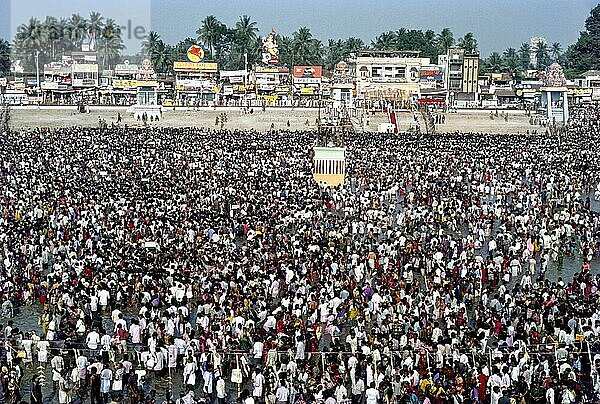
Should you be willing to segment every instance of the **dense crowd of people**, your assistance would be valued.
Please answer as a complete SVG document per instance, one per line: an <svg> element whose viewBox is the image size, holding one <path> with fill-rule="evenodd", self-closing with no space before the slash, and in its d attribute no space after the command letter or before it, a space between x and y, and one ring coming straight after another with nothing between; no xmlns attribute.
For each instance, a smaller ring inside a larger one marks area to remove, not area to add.
<svg viewBox="0 0 600 404"><path fill-rule="evenodd" d="M367 404L389 403L580 403L600 400L599 288L600 220L593 195L599 185L600 108L587 106L573 110L568 135L559 143L547 135L436 134L350 134L345 137L347 169L344 187L320 189L311 176L311 152L316 132L213 130L198 128L73 128L24 130L0 135L0 265L3 326L0 349L2 398L7 402L186 403L202 402ZM37 312L39 327L24 328L23 320ZM565 260L577 263L575 274L563 275Z"/></svg>

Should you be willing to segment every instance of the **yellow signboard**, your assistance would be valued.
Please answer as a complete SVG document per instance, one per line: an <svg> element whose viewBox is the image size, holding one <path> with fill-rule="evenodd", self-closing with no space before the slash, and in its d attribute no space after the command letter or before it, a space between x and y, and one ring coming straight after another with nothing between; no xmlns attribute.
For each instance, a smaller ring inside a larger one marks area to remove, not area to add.
<svg viewBox="0 0 600 404"><path fill-rule="evenodd" d="M136 80L113 80L113 87L120 87L133 88L137 87L138 83L138 81Z"/></svg>
<svg viewBox="0 0 600 404"><path fill-rule="evenodd" d="M314 89L311 87L304 87L300 89L300 94L305 95L313 95L314 93Z"/></svg>
<svg viewBox="0 0 600 404"><path fill-rule="evenodd" d="M217 72L217 63L211 62L197 62L175 61L173 66L174 71L202 72L208 73Z"/></svg>
<svg viewBox="0 0 600 404"><path fill-rule="evenodd" d="M593 89L591 88L570 88L572 89L568 89L568 95L576 95L587 96L591 96L593 92Z"/></svg>

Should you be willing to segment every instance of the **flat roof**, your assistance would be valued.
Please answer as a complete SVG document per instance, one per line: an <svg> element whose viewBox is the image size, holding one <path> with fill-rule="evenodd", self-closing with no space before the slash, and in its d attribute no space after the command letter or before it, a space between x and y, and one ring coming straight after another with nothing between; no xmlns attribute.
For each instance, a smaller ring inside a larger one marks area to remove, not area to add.
<svg viewBox="0 0 600 404"><path fill-rule="evenodd" d="M396 54L418 55L422 52L421 51L409 50L371 50L366 49L358 51L357 52L357 56L373 55Z"/></svg>

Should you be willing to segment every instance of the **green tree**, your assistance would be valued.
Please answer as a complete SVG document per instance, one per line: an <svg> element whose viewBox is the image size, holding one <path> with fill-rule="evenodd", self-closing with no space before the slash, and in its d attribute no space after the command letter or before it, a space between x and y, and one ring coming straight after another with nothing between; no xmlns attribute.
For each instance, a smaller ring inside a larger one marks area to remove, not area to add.
<svg viewBox="0 0 600 404"><path fill-rule="evenodd" d="M322 62L322 45L320 41L312 36L309 28L305 27L301 27L297 31L293 33L292 46L293 57L294 65L320 65Z"/></svg>
<svg viewBox="0 0 600 404"><path fill-rule="evenodd" d="M526 70L530 69L531 65L531 56L530 58L531 51L531 47L529 43L527 42L523 42L520 47L518 53L519 60L519 64L522 70Z"/></svg>
<svg viewBox="0 0 600 404"><path fill-rule="evenodd" d="M577 71L582 72L592 69L600 69L600 3L590 11L589 17L585 20L585 31L581 32L577 41L568 52L569 67Z"/></svg>
<svg viewBox="0 0 600 404"><path fill-rule="evenodd" d="M521 76L521 68L520 63L519 56L515 48L509 47L504 51L503 56L503 64L512 76L515 77Z"/></svg>
<svg viewBox="0 0 600 404"><path fill-rule="evenodd" d="M67 22L67 29L69 37L73 44L75 49L80 50L82 45L85 38L88 33L88 24L85 18L78 14L72 14L72 15Z"/></svg>
<svg viewBox="0 0 600 404"><path fill-rule="evenodd" d="M364 49L365 45L361 38L351 37L345 40L340 39L336 40L330 39L327 46L323 49L324 57L323 61L325 69L332 71L335 67L336 64L342 60L349 61L350 55Z"/></svg>
<svg viewBox="0 0 600 404"><path fill-rule="evenodd" d="M485 60L485 70L489 73L496 73L501 72L504 68L503 60L501 55L497 52L492 52L489 57Z"/></svg>
<svg viewBox="0 0 600 404"><path fill-rule="evenodd" d="M421 51L421 57L429 57L432 61L437 59L439 53L437 41L437 36L433 30L426 30L423 34L423 41L421 45L416 49Z"/></svg>
<svg viewBox="0 0 600 404"><path fill-rule="evenodd" d="M374 39L376 40L372 42L372 47L377 50L392 50L397 48L398 42L397 40L398 36L393 31L389 31L381 34Z"/></svg>
<svg viewBox="0 0 600 404"><path fill-rule="evenodd" d="M10 54L11 50L10 43L4 39L0 39L0 75L7 75L10 71Z"/></svg>
<svg viewBox="0 0 600 404"><path fill-rule="evenodd" d="M158 48L160 42L162 42L158 33L154 31L150 31L142 43L142 52L145 56L149 58Z"/></svg>
<svg viewBox="0 0 600 404"><path fill-rule="evenodd" d="M449 49L450 49L455 45L455 41L454 36L450 28L445 28L439 33L437 38L438 52L441 54L447 54Z"/></svg>
<svg viewBox="0 0 600 404"><path fill-rule="evenodd" d="M325 55L324 58L324 66L326 70L333 71L336 65L342 58L344 45L344 41L340 39L337 40L329 39L327 45L324 50Z"/></svg>
<svg viewBox="0 0 600 404"><path fill-rule="evenodd" d="M342 59L348 59L352 53L356 53L356 52L365 48L365 44L363 40L359 38L354 37L350 37L344 42L343 46L342 55Z"/></svg>
<svg viewBox="0 0 600 404"><path fill-rule="evenodd" d="M57 52L61 51L63 47L61 43L64 39L63 37L64 31L64 26L61 26L61 24L57 18L50 16L46 16L46 17L42 24L42 46L52 60L56 59ZM70 41L69 44L70 47Z"/></svg>
<svg viewBox="0 0 600 404"><path fill-rule="evenodd" d="M156 71L160 73L169 73L172 69L172 63L175 51L173 47L166 45L155 31L150 31L142 43L142 51L147 58L151 61Z"/></svg>
<svg viewBox="0 0 600 404"><path fill-rule="evenodd" d="M212 58L215 58L215 46L223 39L223 35L227 28L224 24L217 19L214 15L210 15L205 18L202 22L201 26L196 32L198 39L202 41L208 48Z"/></svg>
<svg viewBox="0 0 600 404"><path fill-rule="evenodd" d="M553 61L558 62L559 59L561 55L562 49L561 45L559 42L555 42L551 45L550 52L552 56L553 60Z"/></svg>
<svg viewBox="0 0 600 404"><path fill-rule="evenodd" d="M98 12L94 11L90 13L90 17L87 24L87 35L93 45L98 49L98 45L97 42L102 35L105 23L104 22L104 17Z"/></svg>
<svg viewBox="0 0 600 404"><path fill-rule="evenodd" d="M248 54L248 63L251 65L257 61L260 47L260 43L257 34L258 30L257 23L248 16L243 14L237 22L233 31L234 37L232 49L230 56L230 62L234 68L241 68L244 64L244 54Z"/></svg>
<svg viewBox="0 0 600 404"><path fill-rule="evenodd" d="M536 60L536 68L539 70L545 69L550 63L550 58L548 48L546 43L542 41L538 41L535 54Z"/></svg>
<svg viewBox="0 0 600 404"><path fill-rule="evenodd" d="M292 39L288 36L283 36L279 34L276 34L275 39L278 46L279 52L279 63L284 66L292 66L294 61L292 59L292 55L293 51L292 46Z"/></svg>
<svg viewBox="0 0 600 404"><path fill-rule="evenodd" d="M43 62L46 55L42 53L44 49L44 32L42 22L38 19L33 17L27 22L18 27L15 39L15 52L17 56L21 61L23 67L26 71L31 72L35 71L36 67L35 59L37 52L40 52L40 65L43 65Z"/></svg>
<svg viewBox="0 0 600 404"><path fill-rule="evenodd" d="M459 49L463 49L467 52L471 53L472 52L477 51L478 47L478 43L474 36L475 35L471 32L467 32L463 37L459 39L458 43Z"/></svg>
<svg viewBox="0 0 600 404"><path fill-rule="evenodd" d="M119 60L120 54L125 47L123 43L121 30L114 20L109 18L104 25L97 42L98 50L101 56L102 63L105 68L109 68Z"/></svg>

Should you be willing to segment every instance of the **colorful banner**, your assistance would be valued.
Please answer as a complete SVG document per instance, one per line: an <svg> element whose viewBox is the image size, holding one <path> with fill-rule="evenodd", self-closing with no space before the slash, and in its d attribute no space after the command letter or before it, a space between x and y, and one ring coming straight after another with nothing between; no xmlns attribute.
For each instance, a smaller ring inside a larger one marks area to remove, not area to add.
<svg viewBox="0 0 600 404"><path fill-rule="evenodd" d="M420 81L442 81L443 79L443 71L441 67L433 66L422 66L420 70Z"/></svg>
<svg viewBox="0 0 600 404"><path fill-rule="evenodd" d="M175 61L173 67L174 71L200 72L207 73L212 73L217 72L217 63L211 62L198 62L198 63L183 61Z"/></svg>
<svg viewBox="0 0 600 404"><path fill-rule="evenodd" d="M322 66L294 66L293 75L296 78L318 78L318 79L322 78Z"/></svg>

